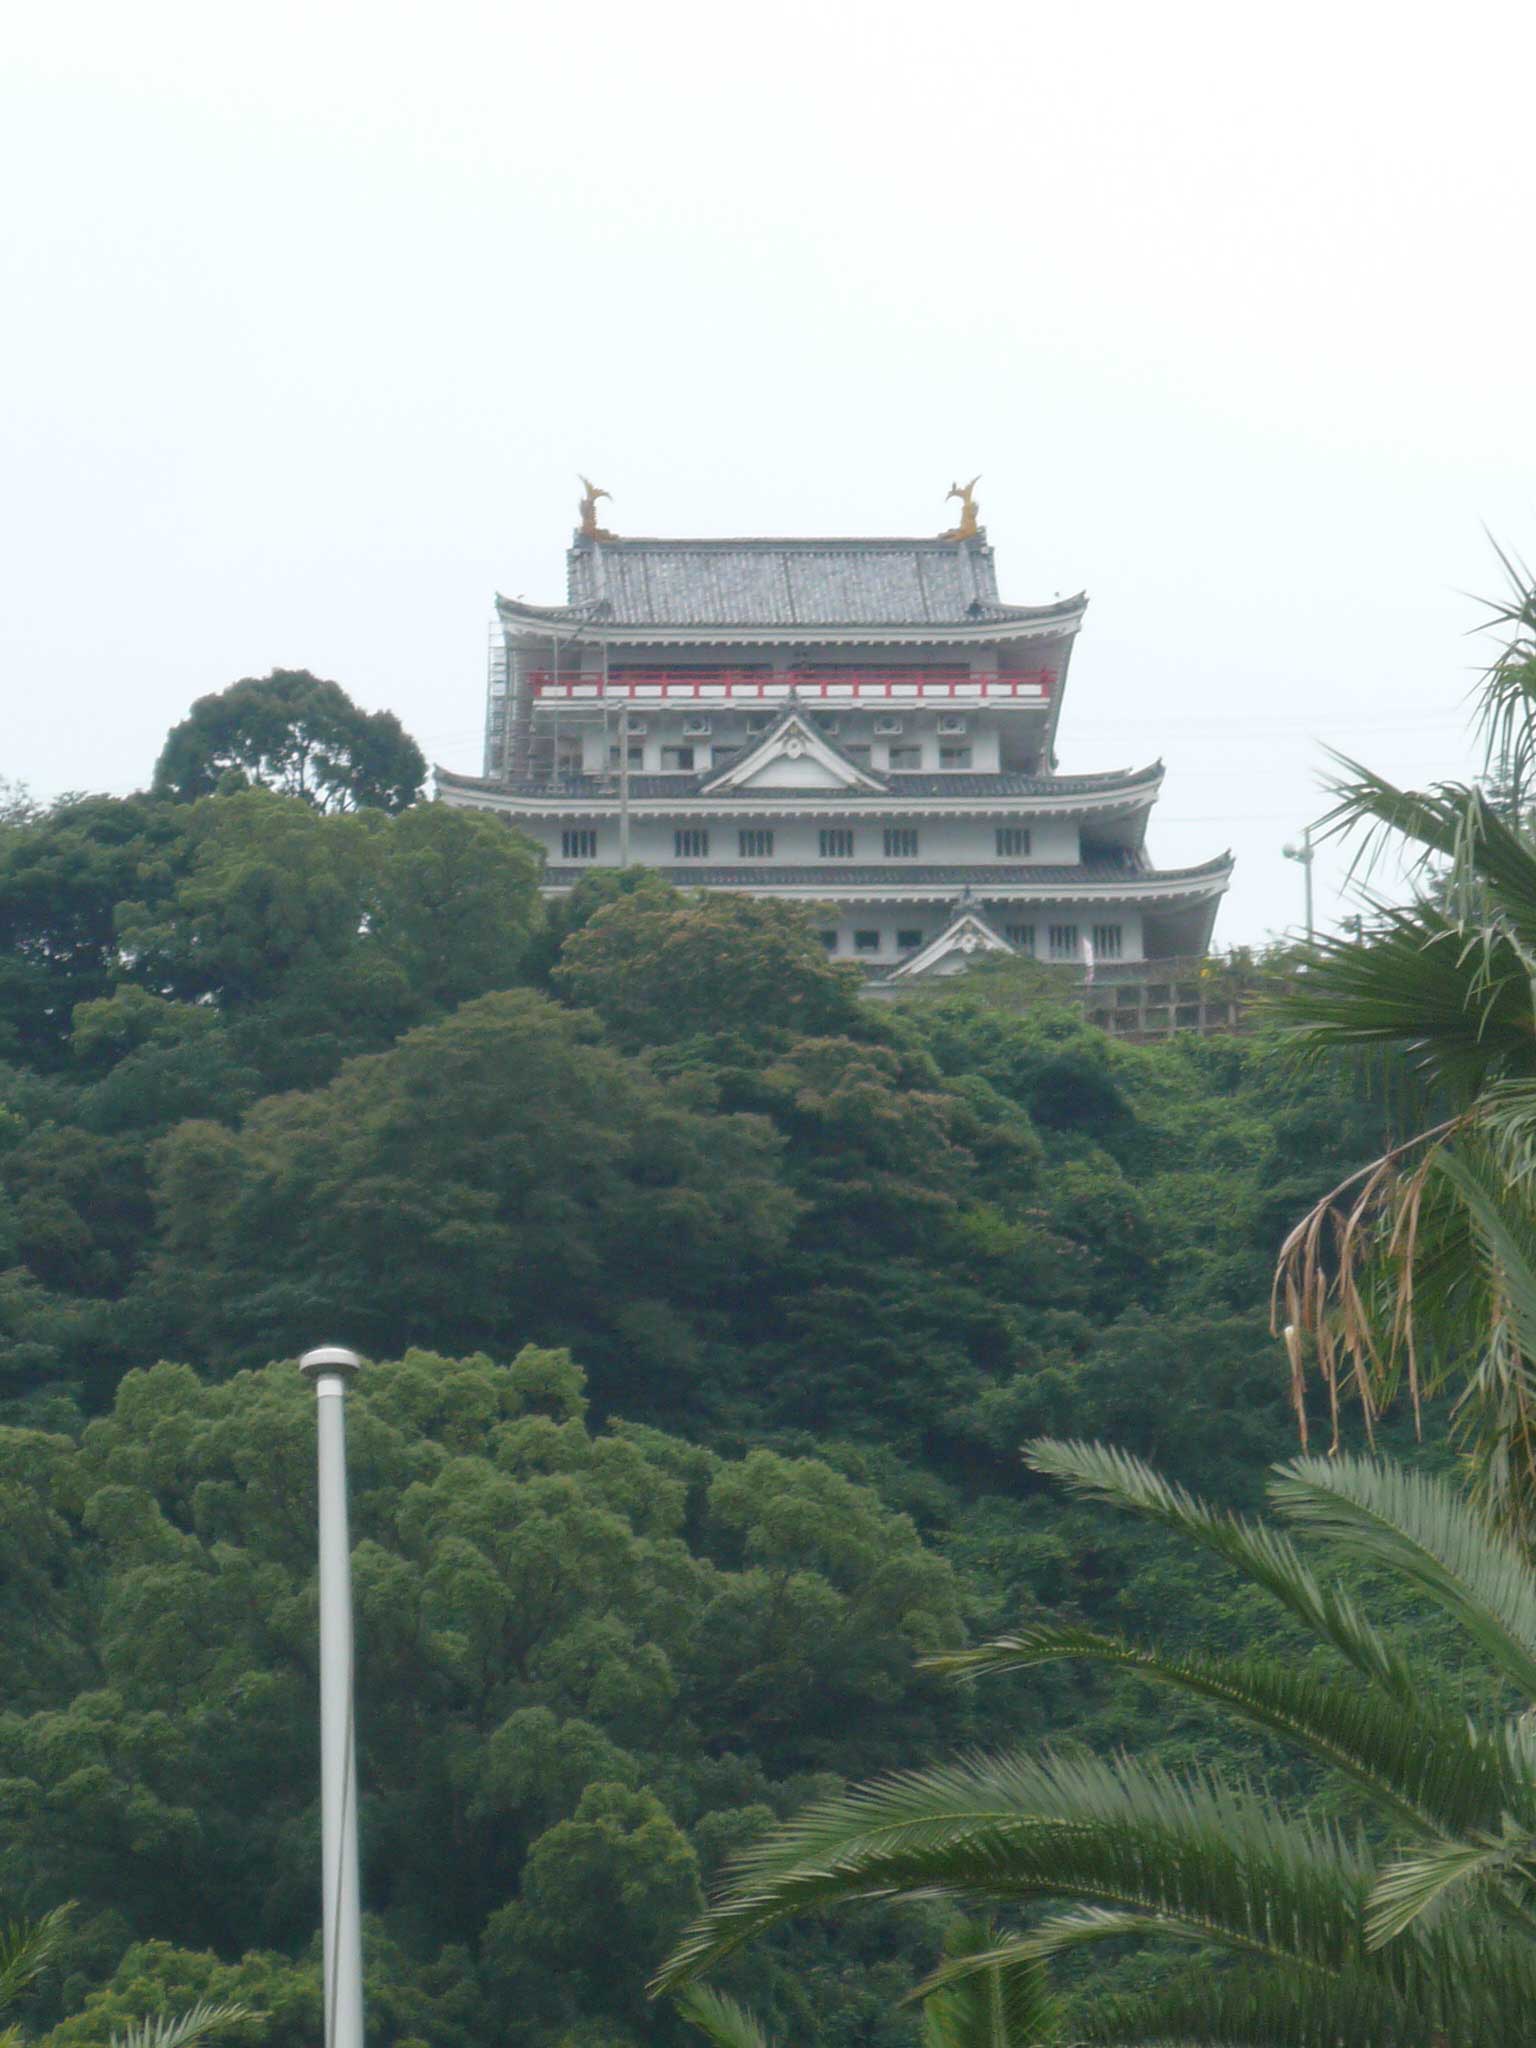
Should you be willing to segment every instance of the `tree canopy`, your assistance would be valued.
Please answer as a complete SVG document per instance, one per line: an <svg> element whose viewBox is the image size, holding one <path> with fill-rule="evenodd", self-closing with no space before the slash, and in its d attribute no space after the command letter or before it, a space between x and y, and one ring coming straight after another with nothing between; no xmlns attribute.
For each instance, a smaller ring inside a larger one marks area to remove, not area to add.
<svg viewBox="0 0 1536 2048"><path fill-rule="evenodd" d="M185 802L250 786L264 787L329 812L371 808L398 813L419 799L428 772L423 755L391 712L365 713L338 684L303 671L275 670L263 678L248 677L197 700L187 718L171 730L155 768L153 793Z"/></svg>
<svg viewBox="0 0 1536 2048"><path fill-rule="evenodd" d="M78 798L0 830L0 1449L0 1921L79 1899L60 1970L32 1994L27 2030L102 2048L115 2028L213 2000L265 2013L231 2048L312 2041L317 2023L311 1406L286 1355L335 1334L376 1356L353 1411L357 1601L370 1725L362 1730L368 1995L377 2037L443 2048L683 2048L685 2022L645 2005L642 1982L724 1863L807 1800L956 1744L1071 1738L1246 1759L1240 1745L1106 1670L1041 1669L1027 1686L958 1693L914 1671L914 1658L1058 1607L1101 1632L1157 1625L1177 1651L1239 1636L1252 1611L1169 1545L1048 1494L1019 1464L1031 1433L1110 1434L1223 1500L1251 1506L1293 1429L1263 1305L1275 1249L1293 1217L1383 1145L1383 1118L1347 1075L1296 1075L1266 1038L1126 1047L1043 999L1011 1011L985 977L906 1008L868 1004L826 958L804 910L677 891L644 870L596 874L546 912L536 851L496 819L431 805L330 811L263 787L187 800ZM915 1904L878 1920L798 1926L736 1966L728 1985L777 2039L910 2048L915 2023L899 2002L952 1933L945 1910Z"/></svg>

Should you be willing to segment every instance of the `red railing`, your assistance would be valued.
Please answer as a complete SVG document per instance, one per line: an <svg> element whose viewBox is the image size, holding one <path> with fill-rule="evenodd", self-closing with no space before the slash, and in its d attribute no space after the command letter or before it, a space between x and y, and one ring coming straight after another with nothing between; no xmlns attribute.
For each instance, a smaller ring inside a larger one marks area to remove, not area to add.
<svg viewBox="0 0 1536 2048"><path fill-rule="evenodd" d="M877 671L808 676L723 670L703 670L611 677L605 686L598 675L553 675L547 671L529 671L525 677L536 695L577 699L596 698L693 701L726 699L745 702L780 701L793 689L802 700L937 701L980 698L1040 702L1048 700L1055 680L1054 671L1043 667L1032 671L962 676Z"/></svg>

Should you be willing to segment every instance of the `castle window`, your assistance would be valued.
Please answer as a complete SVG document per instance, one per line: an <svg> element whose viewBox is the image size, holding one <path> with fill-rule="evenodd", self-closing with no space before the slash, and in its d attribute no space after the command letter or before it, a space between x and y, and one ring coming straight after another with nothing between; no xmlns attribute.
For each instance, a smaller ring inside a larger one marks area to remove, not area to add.
<svg viewBox="0 0 1536 2048"><path fill-rule="evenodd" d="M693 859L708 857L711 836L707 829L697 828L678 829L674 835L675 859Z"/></svg>
<svg viewBox="0 0 1536 2048"><path fill-rule="evenodd" d="M772 857L774 852L774 833L772 829L750 828L739 831L739 857L743 859L767 859Z"/></svg>
<svg viewBox="0 0 1536 2048"><path fill-rule="evenodd" d="M848 758L859 765L866 767L871 765L871 745L850 743L844 747L844 751Z"/></svg>
<svg viewBox="0 0 1536 2048"><path fill-rule="evenodd" d="M632 743L628 748L628 766L631 771L643 770L644 762L644 750L642 745ZM621 751L617 744L609 747L609 764L611 769L616 770L621 766Z"/></svg>
<svg viewBox="0 0 1536 2048"><path fill-rule="evenodd" d="M817 935L821 943L828 952L835 952L837 945L837 932L833 930L820 930Z"/></svg>
<svg viewBox="0 0 1536 2048"><path fill-rule="evenodd" d="M888 764L890 769L896 771L915 771L921 769L921 747L916 745L891 746L888 755Z"/></svg>
<svg viewBox="0 0 1536 2048"><path fill-rule="evenodd" d="M939 750L939 764L941 771L951 771L968 770L972 765L972 750L967 744L966 745L941 746Z"/></svg>
<svg viewBox="0 0 1536 2048"><path fill-rule="evenodd" d="M663 771L691 771L694 767L695 750L690 746L663 746L660 751L660 764Z"/></svg>
<svg viewBox="0 0 1536 2048"><path fill-rule="evenodd" d="M562 858L568 861L591 860L597 858L597 831L592 828L577 828L562 830L561 841Z"/></svg>
<svg viewBox="0 0 1536 2048"><path fill-rule="evenodd" d="M905 952L913 952L921 949L924 942L923 933L919 930L899 930L896 936L897 950Z"/></svg>
<svg viewBox="0 0 1536 2048"><path fill-rule="evenodd" d="M860 953L874 953L880 951L880 934L878 930L855 930L854 941L855 950Z"/></svg>
<svg viewBox="0 0 1536 2048"><path fill-rule="evenodd" d="M1031 831L1029 827L1015 826L1005 826L996 828L996 854L1003 858L1027 856L1031 853Z"/></svg>
<svg viewBox="0 0 1536 2048"><path fill-rule="evenodd" d="M1052 924L1048 929L1049 953L1052 959L1074 959L1078 952L1078 927L1074 924Z"/></svg>
<svg viewBox="0 0 1536 2048"><path fill-rule="evenodd" d="M915 858L919 849L919 835L916 827L887 827L884 832L884 853L887 858Z"/></svg>
<svg viewBox="0 0 1536 2048"><path fill-rule="evenodd" d="M1092 929L1092 941L1094 953L1097 958L1107 960L1116 960L1122 957L1123 941L1123 927L1118 924L1095 924Z"/></svg>
<svg viewBox="0 0 1536 2048"><path fill-rule="evenodd" d="M1022 952L1033 955L1035 951L1036 927L1032 924L1009 924L1004 927L1005 936L1010 944Z"/></svg>
<svg viewBox="0 0 1536 2048"><path fill-rule="evenodd" d="M854 852L854 834L852 828L822 828L819 834L819 846L820 858L824 860L839 859L852 859Z"/></svg>

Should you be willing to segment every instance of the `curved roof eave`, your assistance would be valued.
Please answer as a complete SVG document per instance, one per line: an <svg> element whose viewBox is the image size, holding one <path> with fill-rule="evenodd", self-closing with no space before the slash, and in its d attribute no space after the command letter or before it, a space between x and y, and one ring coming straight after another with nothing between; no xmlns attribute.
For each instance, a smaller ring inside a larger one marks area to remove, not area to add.
<svg viewBox="0 0 1536 2048"><path fill-rule="evenodd" d="M1232 855L1228 854L1191 868L1131 873L1096 864L991 867L959 865L766 865L668 865L654 870L678 888L715 888L756 896L790 895L806 900L871 900L917 896L940 900L966 887L981 898L1011 902L1094 901L1146 904L1214 902L1228 887L1233 865ZM556 862L546 868L543 888L553 894L569 889L593 868Z"/></svg>
<svg viewBox="0 0 1536 2048"><path fill-rule="evenodd" d="M1161 760L1141 769L1056 777L1003 776L959 770L951 776L903 771L871 771L855 765L858 784L842 790L818 786L727 789L719 786L737 761L690 775L637 774L631 777L630 802L639 807L662 805L696 809L716 798L738 805L853 800L873 808L886 798L896 808L945 804L987 806L1001 799L1034 799L1056 812L1093 811L1101 800L1114 799L1116 810L1155 805L1166 772ZM610 809L619 801L614 778L571 778L561 787L530 781L510 783L495 778L466 774L434 763L432 774L439 785L499 799L504 808L551 814L589 808ZM772 731L783 729L781 717ZM823 741L830 752L835 742Z"/></svg>
<svg viewBox="0 0 1536 2048"><path fill-rule="evenodd" d="M1006 637L1010 629L1042 630L1080 624L1088 603L1086 592L1042 606L1020 606L991 601L977 605L974 615L946 620L856 620L812 619L791 625L783 622L737 619L714 621L617 619L607 598L587 605L537 605L495 594L495 610L506 624L537 628L586 627L591 639L676 644L732 640L814 642L829 635L875 639L912 639L942 641Z"/></svg>

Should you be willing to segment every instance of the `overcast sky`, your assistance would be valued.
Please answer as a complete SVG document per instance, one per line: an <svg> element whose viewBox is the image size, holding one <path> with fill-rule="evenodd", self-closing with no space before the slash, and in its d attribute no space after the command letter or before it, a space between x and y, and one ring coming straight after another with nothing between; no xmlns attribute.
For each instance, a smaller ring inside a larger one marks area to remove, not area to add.
<svg viewBox="0 0 1536 2048"><path fill-rule="evenodd" d="M1278 850L1317 811L1326 743L1407 780L1463 771L1477 604L1499 577L1484 531L1535 557L1531 80L1536 10L1527 5L988 4L536 4L87 3L13 15L0 97L4 728L0 771L44 793L138 787L193 697L276 665L309 667L401 716L433 759L476 770L491 593L559 601L580 468L608 487L615 530L661 534L928 533L949 523L946 486L971 473L1010 601L1090 591L1062 727L1064 770L1169 762L1152 850L1167 865L1234 848L1240 862L1217 942L1254 942L1300 918L1301 874ZM1319 860L1319 912L1338 915L1335 859Z"/></svg>

